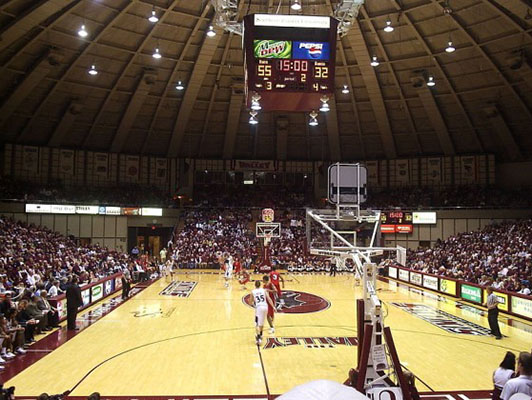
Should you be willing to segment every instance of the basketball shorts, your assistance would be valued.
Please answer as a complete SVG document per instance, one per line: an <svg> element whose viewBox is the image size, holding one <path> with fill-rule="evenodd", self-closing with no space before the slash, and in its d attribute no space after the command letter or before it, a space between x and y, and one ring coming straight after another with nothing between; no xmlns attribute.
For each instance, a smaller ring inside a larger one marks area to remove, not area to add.
<svg viewBox="0 0 532 400"><path fill-rule="evenodd" d="M276 292L276 296L279 300L280 299L282 294L281 290L280 285L275 285L274 283L274 285Z"/></svg>
<svg viewBox="0 0 532 400"><path fill-rule="evenodd" d="M273 307L268 304L267 309L267 316L271 318L274 318L274 313L275 311Z"/></svg>
<svg viewBox="0 0 532 400"><path fill-rule="evenodd" d="M262 305L255 308L255 320L256 326L264 326L264 324L266 317L268 309L267 305Z"/></svg>
<svg viewBox="0 0 532 400"><path fill-rule="evenodd" d="M224 274L225 278L231 278L232 276L232 272L233 272L231 268L228 268L226 269Z"/></svg>

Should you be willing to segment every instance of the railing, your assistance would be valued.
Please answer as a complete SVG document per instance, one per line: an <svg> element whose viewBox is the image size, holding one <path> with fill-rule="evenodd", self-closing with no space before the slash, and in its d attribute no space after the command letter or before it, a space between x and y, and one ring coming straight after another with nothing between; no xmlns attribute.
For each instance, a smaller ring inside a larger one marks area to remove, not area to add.
<svg viewBox="0 0 532 400"><path fill-rule="evenodd" d="M396 266L395 267L389 266L387 273L388 277L420 287L428 289L466 301L474 304L483 305L487 298L486 286L483 286L457 279L426 273L419 271ZM532 321L532 296L528 296L503 290L494 290L493 293L499 298L499 310L503 312L523 318Z"/></svg>

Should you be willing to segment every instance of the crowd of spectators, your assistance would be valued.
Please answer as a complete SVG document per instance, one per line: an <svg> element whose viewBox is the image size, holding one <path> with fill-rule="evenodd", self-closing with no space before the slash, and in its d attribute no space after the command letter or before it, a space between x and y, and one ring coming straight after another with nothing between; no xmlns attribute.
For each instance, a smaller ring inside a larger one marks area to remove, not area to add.
<svg viewBox="0 0 532 400"><path fill-rule="evenodd" d="M0 304L0 370L4 369L1 364L19 354L24 354L24 348L33 342L35 335L45 332L57 326L59 318L56 310L48 303L48 298L62 294L75 275L82 284L95 282L114 273L128 271L128 274L146 274L155 268L145 256L133 259L123 252L111 251L97 245L79 245L75 240L48 229L19 222L0 216L0 294L3 298Z"/></svg>
<svg viewBox="0 0 532 400"><path fill-rule="evenodd" d="M491 285L495 288L529 295L532 282L532 220L524 220L517 222L508 222L490 225L479 231L462 233L442 241L438 241L433 248L425 248L407 252L407 266L413 269L463 280L483 285Z"/></svg>

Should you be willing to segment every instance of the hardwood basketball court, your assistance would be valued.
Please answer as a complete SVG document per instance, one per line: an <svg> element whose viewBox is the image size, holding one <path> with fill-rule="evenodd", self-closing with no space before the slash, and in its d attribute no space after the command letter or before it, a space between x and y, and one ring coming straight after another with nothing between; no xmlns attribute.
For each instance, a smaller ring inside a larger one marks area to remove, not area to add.
<svg viewBox="0 0 532 400"><path fill-rule="evenodd" d="M5 386L17 386L16 396L36 396L43 392L58 393L73 389L72 396L85 396L95 391L107 396L176 396L253 395L280 394L299 384L315 379L345 380L349 369L356 365L356 331L355 298L361 297L361 287L355 287L353 276L301 275L285 274L288 312L276 314L276 333L270 336L265 328L265 339L259 349L254 343L253 310L242 301L252 288L249 282L247 292L234 280L230 289L224 288L223 280L217 271L202 271L180 272L174 285L164 279L158 280L56 348L31 346L27 355L41 353L46 355L5 382ZM491 374L507 351L519 352L529 350L532 342L532 324L513 318L501 318L501 330L506 337L499 341L486 334L487 319L482 310L453 299L394 282L379 281L379 297L387 307L386 324L391 327L401 362L418 377L417 386L420 391L491 390ZM80 319L86 318L87 313L81 313Z"/></svg>

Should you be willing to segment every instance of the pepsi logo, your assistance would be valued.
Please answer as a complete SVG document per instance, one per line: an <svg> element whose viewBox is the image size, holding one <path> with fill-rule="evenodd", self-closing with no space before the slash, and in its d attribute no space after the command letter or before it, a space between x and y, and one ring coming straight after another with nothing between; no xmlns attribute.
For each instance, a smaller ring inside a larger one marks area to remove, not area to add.
<svg viewBox="0 0 532 400"><path fill-rule="evenodd" d="M319 59L321 57L323 48L323 43L300 43L299 46L300 49L305 49L309 52L308 53L311 58Z"/></svg>

